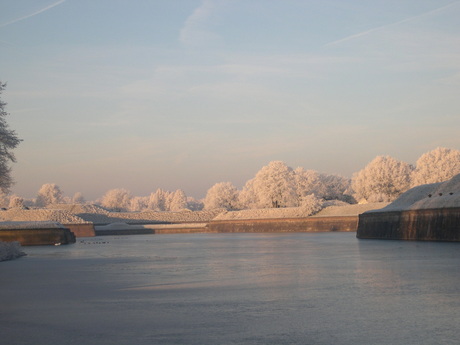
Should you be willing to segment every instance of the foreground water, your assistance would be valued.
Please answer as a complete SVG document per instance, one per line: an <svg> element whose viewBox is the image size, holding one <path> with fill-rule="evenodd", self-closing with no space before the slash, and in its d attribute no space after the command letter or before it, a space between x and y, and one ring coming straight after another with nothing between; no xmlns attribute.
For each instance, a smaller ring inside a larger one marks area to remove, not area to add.
<svg viewBox="0 0 460 345"><path fill-rule="evenodd" d="M191 234L80 238L75 245L55 247L26 247L28 256L14 261L0 263L0 338L2 344L254 344L458 344L458 326L460 319L460 244L366 240L357 240L354 233L297 233L293 234Z"/></svg>

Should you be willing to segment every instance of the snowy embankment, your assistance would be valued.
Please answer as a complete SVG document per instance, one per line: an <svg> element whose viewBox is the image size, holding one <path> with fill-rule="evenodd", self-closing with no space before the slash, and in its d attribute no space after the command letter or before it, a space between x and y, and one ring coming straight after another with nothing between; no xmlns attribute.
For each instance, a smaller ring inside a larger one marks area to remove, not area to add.
<svg viewBox="0 0 460 345"><path fill-rule="evenodd" d="M4 211L0 211L0 220L14 222L42 222L40 221L57 222L63 224L84 224L89 223L80 217L65 210L45 209L41 208L37 209L12 208Z"/></svg>
<svg viewBox="0 0 460 345"><path fill-rule="evenodd" d="M323 207L320 212L315 213L316 209L301 207L280 208L258 209L251 209L245 210L224 212L213 219L216 220L241 220L245 219L249 220L256 219L277 219L300 218L312 217L357 216L361 213L386 206L388 203L361 204L351 205L344 202L336 201L326 201L322 206Z"/></svg>
<svg viewBox="0 0 460 345"><path fill-rule="evenodd" d="M94 223L95 225L100 224L122 223L131 224L173 223L184 223L207 222L211 220L219 214L225 211L225 209L219 209L203 211L194 211L187 210L175 212L146 211L142 212L111 212L94 205L62 204L48 205L48 208L56 210L65 210L86 221Z"/></svg>
<svg viewBox="0 0 460 345"><path fill-rule="evenodd" d="M392 203L382 209L371 211L374 212L382 212L401 211L412 210L429 209L452 208L460 207L460 173L450 180L443 182L423 185L415 187L404 193Z"/></svg>
<svg viewBox="0 0 460 345"><path fill-rule="evenodd" d="M22 252L20 244L17 242L1 242L0 240L0 261L12 260L13 259L26 255L24 252Z"/></svg>
<svg viewBox="0 0 460 345"><path fill-rule="evenodd" d="M367 211L373 210L380 209L388 205L390 203L369 203L367 204L358 204L337 206L333 206L327 207L322 210L316 214L311 217L322 217L345 216L356 216Z"/></svg>

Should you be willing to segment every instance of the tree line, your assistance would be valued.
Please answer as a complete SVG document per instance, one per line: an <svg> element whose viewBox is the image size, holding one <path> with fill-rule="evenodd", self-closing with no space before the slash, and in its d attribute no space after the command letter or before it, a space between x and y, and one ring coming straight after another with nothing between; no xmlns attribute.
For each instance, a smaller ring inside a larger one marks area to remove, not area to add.
<svg viewBox="0 0 460 345"><path fill-rule="evenodd" d="M108 190L99 200L91 202L115 211L143 211L147 210L164 211L196 210L222 208L230 210L259 208L304 207L313 209L323 200L333 200L350 203L391 202L410 188L418 185L445 181L460 173L460 151L453 149L439 147L422 155L417 161L415 166L388 156L378 156L350 178L299 168L293 169L281 161L273 161L259 170L253 178L246 182L242 189L238 190L231 182L220 182L213 185L207 192L206 196L202 201L187 196L183 190L167 191L160 188L148 196L132 196L128 190L121 188ZM34 200L26 200L19 196L9 194L13 183L10 164L16 161L13 151L21 141L15 131L11 130L6 121L6 103L0 99L0 206L5 207L45 207L50 204L63 203L87 203L82 193L76 193L72 198L64 196L59 186L53 183L43 184ZM0 82L0 97L7 84Z"/></svg>
<svg viewBox="0 0 460 345"><path fill-rule="evenodd" d="M415 166L388 156L377 156L362 169L349 178L338 175L321 173L315 170L300 168L293 169L281 161L272 161L262 168L239 190L230 182L220 182L215 184L208 190L205 198L201 200L186 196L184 190L167 191L160 188L146 196L133 196L128 190L121 188L108 190L100 199L90 202L114 211L168 211L195 210L222 208L229 210L288 207L304 207L313 208L321 202L333 200L344 203L390 202L412 187L422 184L435 183L447 180L460 173L460 151L441 147L423 154L417 161ZM49 204L64 203L87 203L81 192L66 198L58 185L48 182L40 188L35 199L27 200L15 195L2 197L4 207L45 207Z"/></svg>

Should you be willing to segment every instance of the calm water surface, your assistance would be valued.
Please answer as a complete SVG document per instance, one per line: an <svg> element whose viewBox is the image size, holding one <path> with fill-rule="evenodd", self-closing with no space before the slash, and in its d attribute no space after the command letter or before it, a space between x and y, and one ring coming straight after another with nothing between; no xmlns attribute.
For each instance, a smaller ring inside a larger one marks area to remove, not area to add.
<svg viewBox="0 0 460 345"><path fill-rule="evenodd" d="M55 247L25 247L28 256L18 260L0 263L0 338L2 344L239 344L459 344L458 328L460 319L460 243L442 243L357 240L354 233L296 233L292 234L191 234L102 237L78 239L75 245Z"/></svg>

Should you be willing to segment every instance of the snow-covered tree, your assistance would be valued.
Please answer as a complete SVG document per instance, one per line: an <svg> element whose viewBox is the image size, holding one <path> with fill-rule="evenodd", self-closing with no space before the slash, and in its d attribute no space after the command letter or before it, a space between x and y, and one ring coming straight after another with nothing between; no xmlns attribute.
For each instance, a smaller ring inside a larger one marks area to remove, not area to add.
<svg viewBox="0 0 460 345"><path fill-rule="evenodd" d="M221 182L214 185L208 190L206 196L204 200L204 208L208 210L218 208L225 208L228 210L232 210L237 208L238 198L238 191L236 187L232 183L228 182Z"/></svg>
<svg viewBox="0 0 460 345"><path fill-rule="evenodd" d="M370 202L387 201L393 201L401 194L410 188L410 178L413 167L407 163L395 159L389 156L378 156L373 160L363 169L354 175L352 181L352 186L357 200Z"/></svg>
<svg viewBox="0 0 460 345"><path fill-rule="evenodd" d="M6 208L8 206L9 202L9 198L7 194L5 193L0 189L0 208Z"/></svg>
<svg viewBox="0 0 460 345"><path fill-rule="evenodd" d="M43 185L42 186L38 192L36 200L36 205L39 207L44 207L50 204L52 204L61 203L63 199L63 194L59 186L53 183L47 183Z"/></svg>
<svg viewBox="0 0 460 345"><path fill-rule="evenodd" d="M85 198L83 197L82 193L78 192L76 192L72 198L72 203L79 204L85 204L86 202Z"/></svg>
<svg viewBox="0 0 460 345"><path fill-rule="evenodd" d="M103 207L119 212L123 211L128 210L130 203L131 195L129 191L125 189L112 189L107 191L105 195L102 197L101 204Z"/></svg>
<svg viewBox="0 0 460 345"><path fill-rule="evenodd" d="M149 209L157 211L165 211L166 209L166 204L168 196L169 193L165 191L162 189L157 189L155 192L150 194L148 206Z"/></svg>
<svg viewBox="0 0 460 345"><path fill-rule="evenodd" d="M188 198L187 196L187 209L188 209L192 211L199 211L203 210L204 206L203 202L194 198L189 196Z"/></svg>
<svg viewBox="0 0 460 345"><path fill-rule="evenodd" d="M249 208L271 208L296 206L298 202L296 191L295 175L292 168L288 167L283 161L273 161L261 169L252 180L248 181L242 191L242 200ZM251 197L250 193L254 193Z"/></svg>
<svg viewBox="0 0 460 345"><path fill-rule="evenodd" d="M144 210L148 208L148 204L149 198L147 197L143 197L135 196L137 197L132 197L130 201L129 210L133 212L139 212Z"/></svg>
<svg viewBox="0 0 460 345"><path fill-rule="evenodd" d="M10 198L8 208L23 208L24 206L24 200L23 198L16 195L12 195Z"/></svg>
<svg viewBox="0 0 460 345"><path fill-rule="evenodd" d="M301 167L294 170L294 178L296 186L296 191L299 204L301 203L302 198L308 195L313 194L319 196L319 188L321 184L321 178L320 173L316 171L311 169L307 170Z"/></svg>
<svg viewBox="0 0 460 345"><path fill-rule="evenodd" d="M453 149L439 147L424 154L417 160L415 169L412 174L412 186L446 181L450 179L454 176L460 173L460 151Z"/></svg>
<svg viewBox="0 0 460 345"><path fill-rule="evenodd" d="M6 105L7 104L0 99L0 190L5 194L9 193L11 187L13 183L13 180L11 176L11 168L9 165L10 162L15 162L15 157L13 153L13 149L17 147L21 141L17 136L14 130L10 130L5 118L8 114L5 109ZM5 84L0 81L0 96L7 85Z"/></svg>
<svg viewBox="0 0 460 345"><path fill-rule="evenodd" d="M303 208L304 210L304 214L308 215L312 215L316 213L322 209L323 200L317 197L313 194L309 194L311 195L303 196L302 198L299 206Z"/></svg>
<svg viewBox="0 0 460 345"><path fill-rule="evenodd" d="M186 195L184 191L180 189L179 189L175 191L176 192L170 194L169 208L167 209L170 211L179 211L183 210L187 208L187 199Z"/></svg>
<svg viewBox="0 0 460 345"><path fill-rule="evenodd" d="M317 187L315 195L322 198L326 200L340 200L348 202L352 202L353 200L351 193L351 179L343 177L338 175L330 174L320 174L320 182Z"/></svg>

